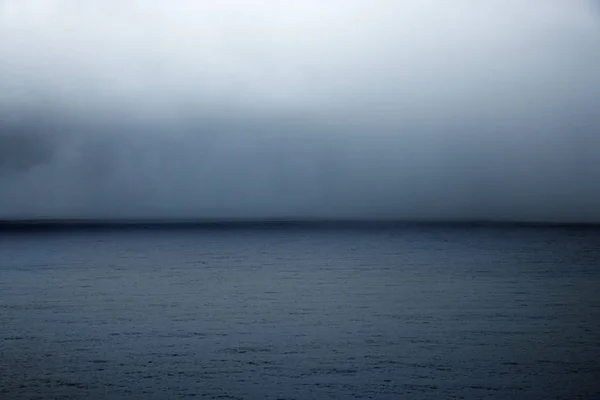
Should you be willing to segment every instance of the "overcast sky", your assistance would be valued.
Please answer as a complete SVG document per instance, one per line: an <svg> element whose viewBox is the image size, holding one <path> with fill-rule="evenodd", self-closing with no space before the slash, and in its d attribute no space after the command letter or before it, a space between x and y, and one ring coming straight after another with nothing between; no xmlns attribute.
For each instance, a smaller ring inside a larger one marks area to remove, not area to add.
<svg viewBox="0 0 600 400"><path fill-rule="evenodd" d="M288 0L152 1L0 0L0 218L167 218L267 218L276 217L600 221L600 14L597 2L578 0Z"/></svg>

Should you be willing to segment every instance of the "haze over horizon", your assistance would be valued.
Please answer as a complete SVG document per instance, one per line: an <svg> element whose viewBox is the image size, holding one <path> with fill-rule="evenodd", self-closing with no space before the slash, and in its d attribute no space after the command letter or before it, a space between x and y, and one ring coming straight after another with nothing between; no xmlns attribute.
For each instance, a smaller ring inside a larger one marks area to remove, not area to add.
<svg viewBox="0 0 600 400"><path fill-rule="evenodd" d="M0 219L57 218L133 219L138 218L279 218L544 221L551 222L600 222L600 14L597 2L581 0L485 1L465 0L373 1L345 0L286 2L228 0L217 2L111 1L91 4L72 1L6 0L0 3Z"/></svg>

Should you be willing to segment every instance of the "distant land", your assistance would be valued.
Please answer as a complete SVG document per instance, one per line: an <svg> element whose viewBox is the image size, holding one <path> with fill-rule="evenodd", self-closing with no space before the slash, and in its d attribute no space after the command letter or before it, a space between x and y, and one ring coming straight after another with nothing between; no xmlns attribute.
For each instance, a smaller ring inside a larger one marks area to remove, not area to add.
<svg viewBox="0 0 600 400"><path fill-rule="evenodd" d="M249 229L280 228L343 229L364 229L426 227L455 227L459 228L480 227L521 227L592 228L600 229L600 223L594 222L555 222L488 220L419 220L379 219L375 220L363 219L279 218L275 219L267 218L263 219L257 218L235 218L233 219L0 219L0 231L70 230L101 229Z"/></svg>

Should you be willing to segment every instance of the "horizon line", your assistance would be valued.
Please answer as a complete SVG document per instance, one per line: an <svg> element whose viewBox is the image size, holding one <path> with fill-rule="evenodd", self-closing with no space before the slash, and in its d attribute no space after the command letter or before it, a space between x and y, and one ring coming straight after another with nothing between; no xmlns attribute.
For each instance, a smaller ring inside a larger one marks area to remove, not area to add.
<svg viewBox="0 0 600 400"><path fill-rule="evenodd" d="M579 227L600 228L600 222L574 221L550 221L486 219L420 219L380 218L376 219L344 218L0 218L0 230L26 230L93 229L112 228L116 229L175 228L240 228L273 227L340 228L369 228L434 226L447 227L563 227Z"/></svg>

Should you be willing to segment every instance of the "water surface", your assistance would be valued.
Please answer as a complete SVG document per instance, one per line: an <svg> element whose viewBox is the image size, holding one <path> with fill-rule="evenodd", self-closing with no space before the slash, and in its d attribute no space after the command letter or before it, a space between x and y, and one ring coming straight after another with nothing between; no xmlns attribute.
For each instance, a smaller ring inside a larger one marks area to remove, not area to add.
<svg viewBox="0 0 600 400"><path fill-rule="evenodd" d="M201 229L88 229L0 231L0 399L175 399L192 397L222 399L427 399L431 398L502 399L600 398L600 231L592 228L430 226L317 228L257 226Z"/></svg>

